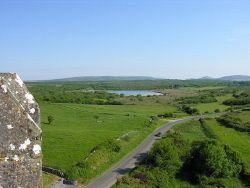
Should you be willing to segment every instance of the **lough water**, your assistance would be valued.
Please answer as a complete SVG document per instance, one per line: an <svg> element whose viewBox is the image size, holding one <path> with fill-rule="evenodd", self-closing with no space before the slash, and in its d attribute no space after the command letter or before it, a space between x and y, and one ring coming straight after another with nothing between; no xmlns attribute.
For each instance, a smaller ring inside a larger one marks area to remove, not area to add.
<svg viewBox="0 0 250 188"><path fill-rule="evenodd" d="M135 96L139 95L144 96L154 96L154 95L158 96L162 95L162 93L154 92L156 91L144 90L109 90L107 91L108 93L119 94L117 95L123 94L125 96Z"/></svg>

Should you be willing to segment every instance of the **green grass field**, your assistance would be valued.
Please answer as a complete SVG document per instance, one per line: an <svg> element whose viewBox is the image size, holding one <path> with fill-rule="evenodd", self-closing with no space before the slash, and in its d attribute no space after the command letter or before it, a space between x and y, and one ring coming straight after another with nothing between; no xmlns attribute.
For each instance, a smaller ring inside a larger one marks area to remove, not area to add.
<svg viewBox="0 0 250 188"><path fill-rule="evenodd" d="M209 120L205 122L207 122L207 126L210 127L217 136L222 143L230 145L233 149L239 153L242 158L243 161L247 163L248 166L250 166L250 142L250 137L248 133L242 132L237 131L232 128L227 128L218 124L216 120Z"/></svg>
<svg viewBox="0 0 250 188"><path fill-rule="evenodd" d="M206 137L201 128L200 125L199 121L189 121L187 122L183 122L185 123L178 124L173 127L173 130L182 134L184 138L190 141L191 142L197 140L201 140L206 139Z"/></svg>
<svg viewBox="0 0 250 188"><path fill-rule="evenodd" d="M232 95L226 95L224 96L220 96L215 99L219 100L217 102L209 103L200 104L193 106L196 108L202 113L207 112L212 113L216 110L214 109L220 109L218 110L223 111L227 109L229 107L221 103L224 101L228 99L232 98Z"/></svg>
<svg viewBox="0 0 250 188"><path fill-rule="evenodd" d="M124 148L119 156L117 156L117 160L124 156L145 138L155 127L149 128L145 128L145 121L148 120L149 116L159 113L170 112L174 112L177 110L173 107L160 105L154 106L119 105L115 106L93 105L67 104L49 104L45 103L40 104L42 119L41 118L43 133L43 165L58 168L66 172L74 164L85 156L87 156L94 147L110 137L115 139L129 132L134 132L130 143ZM47 124L47 115L51 115L56 119L51 125ZM159 125L165 123L161 121L157 124ZM95 120L94 116L98 116L99 118ZM176 113L178 115L185 115Z"/></svg>

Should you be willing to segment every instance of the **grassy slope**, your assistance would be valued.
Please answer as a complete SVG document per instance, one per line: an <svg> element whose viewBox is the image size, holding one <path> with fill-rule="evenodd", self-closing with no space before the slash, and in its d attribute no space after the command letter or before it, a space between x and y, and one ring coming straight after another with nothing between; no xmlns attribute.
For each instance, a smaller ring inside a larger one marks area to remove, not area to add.
<svg viewBox="0 0 250 188"><path fill-rule="evenodd" d="M232 96L231 95L227 95L223 96L217 97L217 100L219 101L211 103L199 104L195 106L194 107L198 109L201 113L203 113L207 111L211 113L214 112L215 109L220 109L220 111L223 111L229 107L227 106L222 104L222 102L228 99L232 98Z"/></svg>
<svg viewBox="0 0 250 188"><path fill-rule="evenodd" d="M131 149L134 147L152 130L144 130L144 123L150 115L157 113L167 112L172 112L176 110L175 108L158 105L159 106L137 106L133 105L111 106L86 105L68 104L40 104L42 117L43 141L43 164L49 166L55 167L67 171L70 167L72 165L90 152L92 148L108 138L117 138L122 135L131 131L137 131L135 136L127 147L122 153L123 156ZM56 120L50 125L46 124L48 115L52 115ZM101 123L99 123L94 119L94 115L99 115Z"/></svg>

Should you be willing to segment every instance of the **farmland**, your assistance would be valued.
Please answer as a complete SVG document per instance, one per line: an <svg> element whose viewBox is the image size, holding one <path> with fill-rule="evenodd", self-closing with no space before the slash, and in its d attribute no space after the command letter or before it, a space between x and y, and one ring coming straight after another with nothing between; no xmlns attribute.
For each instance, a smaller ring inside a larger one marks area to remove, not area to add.
<svg viewBox="0 0 250 188"><path fill-rule="evenodd" d="M151 127L144 127L150 116L159 113L170 112L174 113L177 108L162 106L134 106L132 105L110 106L67 104L41 104L43 136L43 165L53 167L63 170L67 174L68 170L78 161L88 156L94 147L108 139L116 139L128 133L131 138L129 144L124 144L124 146L121 153L114 158L115 162L138 144L149 133L158 126L164 123L164 121L160 121ZM55 121L50 125L48 124L46 119L48 115L53 115ZM176 113L177 116L181 116L184 114ZM98 120L94 118L98 116Z"/></svg>
<svg viewBox="0 0 250 188"><path fill-rule="evenodd" d="M238 86L229 87L227 82L212 82L208 83L204 82L197 82L195 88L192 84L196 82L183 81L179 82L172 88L174 84L170 81L156 81L149 87L146 82L140 81L120 81L111 84L99 82L65 83L29 83L28 86L38 101L41 109L41 121L43 132L43 165L62 170L69 179L76 180L81 184L86 184L93 178L99 175L116 163L125 156L132 150L154 130L158 127L166 123L167 119L178 119L185 116L212 113L216 111L222 112L230 107L222 103L225 101L233 98L234 90L239 91ZM202 141L207 139L207 134L205 134L198 121L192 121L181 124L175 126L173 130L182 134L185 139L190 143L194 141ZM128 85L130 89L150 89L163 93L163 96L126 96L107 93L103 88L108 89L127 89ZM171 185L192 187L193 185L178 179L169 182ZM48 174L44 174L44 183L45 187L55 180L55 177ZM191 110L197 114L187 113L182 109L183 104ZM242 119L248 120L247 112L242 112ZM238 184L236 179L230 180L226 179L226 183L231 182ZM50 123L48 117L52 118Z"/></svg>

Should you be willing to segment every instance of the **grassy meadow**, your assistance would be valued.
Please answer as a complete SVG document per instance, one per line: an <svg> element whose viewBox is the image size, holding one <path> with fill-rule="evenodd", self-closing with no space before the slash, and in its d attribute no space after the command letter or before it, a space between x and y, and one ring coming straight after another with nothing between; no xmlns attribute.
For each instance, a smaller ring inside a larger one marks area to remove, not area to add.
<svg viewBox="0 0 250 188"><path fill-rule="evenodd" d="M57 168L62 170L67 173L71 166L84 157L89 155L92 149L96 146L109 138L114 139L118 138L128 133L131 134L131 138L130 143L125 146L119 156L117 156L117 160L126 154L148 135L156 127L165 123L164 121L159 121L158 124L150 128L145 128L145 123L149 118L149 116L159 113L170 112L176 112L176 108L162 105L154 106L119 105L92 105L70 104L52 104L45 103L40 104L42 119L41 118L43 133L43 165ZM47 116L53 115L55 120L49 125L47 122ZM185 115L180 113L176 113L179 116Z"/></svg>
<svg viewBox="0 0 250 188"><path fill-rule="evenodd" d="M55 83L47 84L40 84L30 85L30 88L39 103L41 111L41 123L43 131L43 165L62 170L70 179L77 179L79 183L85 184L91 179L99 175L123 158L130 152L154 130L158 127L166 123L166 119L175 119L194 114L187 114L182 112L180 106L185 105L195 108L202 114L206 112L213 113L218 108L221 112L230 107L225 105L222 102L232 98L232 89L219 84L209 86L203 85L194 87L190 86L170 89L169 87L149 88L163 93L163 96L126 96L109 94L102 90L98 90L85 93L81 89L101 89L107 84L112 88L108 83L91 83L85 85L81 83L60 84L60 87L55 87ZM197 140L201 141L208 138L201 126L199 121L190 121L175 126L173 130L182 134L190 143ZM170 182L172 187L193 187L193 185L178 179ZM44 173L44 187L48 187L52 182L56 180L55 176ZM115 141L112 146L120 146L119 152L110 151L105 145L108 139ZM149 125L150 116L156 117L160 114L172 115L165 119L157 118ZM249 112L243 112L238 115L246 122L249 121ZM48 122L48 116L53 116L54 120L50 125ZM249 154L245 151L243 159L247 161ZM248 141L242 141L243 148L249 145ZM216 126L217 129L228 129L221 126ZM220 141L222 136L215 131ZM234 178L231 184L238 183ZM208 123L209 127L217 122ZM138 82L126 83L132 85ZM234 145L240 147L240 143ZM126 89L124 84L122 89ZM140 82L144 86L145 83ZM218 130L222 132L225 130Z"/></svg>
<svg viewBox="0 0 250 188"><path fill-rule="evenodd" d="M245 163L247 163L248 166L250 166L250 142L250 138L249 133L236 131L232 128L228 128L221 125L215 120L207 120L207 126L217 135L219 140L223 143L230 145L233 149L239 153ZM250 115L249 111L248 114Z"/></svg>
<svg viewBox="0 0 250 188"><path fill-rule="evenodd" d="M227 110L225 109L230 108L222 103L226 100L232 98L232 95L231 94L227 94L227 95L216 97L217 101L217 102L208 103L198 104L194 106L194 107L198 109L200 113L204 113L207 112L212 113L217 109L219 109L221 112Z"/></svg>

